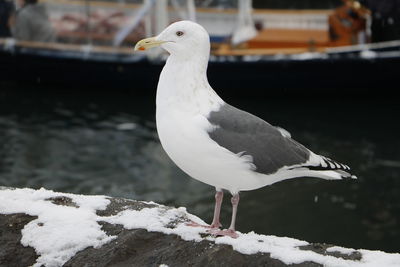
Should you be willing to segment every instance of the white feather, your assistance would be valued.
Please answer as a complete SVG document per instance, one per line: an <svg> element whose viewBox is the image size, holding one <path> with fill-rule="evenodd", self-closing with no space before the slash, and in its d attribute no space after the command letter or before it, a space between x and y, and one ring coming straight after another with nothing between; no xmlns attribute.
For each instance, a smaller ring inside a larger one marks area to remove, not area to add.
<svg viewBox="0 0 400 267"><path fill-rule="evenodd" d="M215 126L211 125L207 119L208 114L213 111L218 111L224 102L209 85L206 74L209 52L209 38L207 32L198 24L184 21L172 24L156 38L165 42L162 46L171 53L162 71L158 85L156 103L156 120L158 132L162 146L171 159L184 171L193 178L216 187L226 189L234 193L244 190L253 190L282 180L304 176L318 177L325 179L342 179L341 174L335 171L311 171L303 168L291 169L286 165L273 174L267 175L255 172L255 168L252 157L243 153L233 153L217 144L209 137L208 132ZM310 157L306 164L316 165L325 164L323 159L310 151ZM277 127L282 135L289 138L291 134L284 129ZM174 34L178 31L182 31L186 34L180 39ZM197 55L193 57L193 51L196 51Z"/></svg>

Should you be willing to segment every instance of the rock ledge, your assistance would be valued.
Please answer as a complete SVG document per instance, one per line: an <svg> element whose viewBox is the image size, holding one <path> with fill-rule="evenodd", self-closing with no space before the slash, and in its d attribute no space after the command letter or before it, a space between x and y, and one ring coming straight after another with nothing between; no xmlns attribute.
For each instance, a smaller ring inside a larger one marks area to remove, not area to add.
<svg viewBox="0 0 400 267"><path fill-rule="evenodd" d="M81 246L69 253L54 256L46 246L47 238L38 244L30 240L28 236L36 234L36 239L47 237L41 230L45 227L50 227L52 220L46 220L42 213L33 215L38 208L29 208L25 212L12 212L22 208L10 208L10 195L15 195L13 204L18 205L18 196L25 194L35 195L34 199L40 198L40 205L47 205L53 209L64 209L62 213L75 212L84 208L82 203L86 203L85 196L57 193L45 190L17 189L0 188L0 266L97 266L159 266L163 264L169 266L308 266L336 266L345 265L354 266L375 263L365 261L372 256L363 251L340 248L325 244L311 244L300 240L293 250L287 250L299 255L308 254L310 260L288 260L283 256L275 251L273 247L276 241L279 250L288 249L278 242L293 242L294 239L258 235L253 233L243 234L243 242L248 242L246 238L256 238L255 243L267 243L271 252L248 250L242 248L228 237L218 238L210 236L203 230L195 229L200 233L193 233L189 230L175 231L179 228L185 229L184 222L197 219L183 210L164 206L153 203L117 198L101 197L108 201L104 206L94 210L95 223L87 229L97 229L103 234L97 237L99 243L89 243L85 246ZM157 209L158 213L168 219L158 218L157 222L161 220L164 228L158 228L150 217L142 217L144 211L149 212ZM393 265L400 263L400 255L380 252L370 252L382 255L382 260L387 264L388 258ZM142 224L133 223L131 226L128 222L142 219L150 224L142 228L137 226ZM67 250L75 244L71 241L62 245ZM19 201L22 202L32 198L24 195ZM130 213L128 221L121 218ZM249 242L249 247L254 247L254 243ZM196 234L196 240L189 240Z"/></svg>

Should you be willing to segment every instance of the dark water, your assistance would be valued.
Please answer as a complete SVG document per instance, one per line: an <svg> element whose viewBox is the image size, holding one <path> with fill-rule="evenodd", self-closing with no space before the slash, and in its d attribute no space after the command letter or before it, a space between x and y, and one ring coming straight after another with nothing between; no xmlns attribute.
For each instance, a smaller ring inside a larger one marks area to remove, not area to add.
<svg viewBox="0 0 400 267"><path fill-rule="evenodd" d="M324 94L318 98L287 94L269 97L239 98L230 97L229 102L291 132L293 137L316 152L350 165L359 179L355 181L327 181L318 179L304 178L286 181L254 191L241 193L237 226L241 232L255 231L259 233L293 237L313 242L323 242L357 248L378 249L393 252L399 252L400 224L400 130L399 123L400 107L397 101L388 97L374 99L363 97L361 93L348 99L339 95ZM101 194L152 201L175 206L186 206L188 211L208 221L212 219L214 188L189 178L174 165L162 150L156 133L154 113L154 100L152 96L137 96L135 92L82 92L76 89L61 92L28 90L20 91L3 86L0 91L0 185L19 187L45 188L66 192L89 194ZM228 226L230 219L230 196L226 193L222 215L223 226Z"/></svg>

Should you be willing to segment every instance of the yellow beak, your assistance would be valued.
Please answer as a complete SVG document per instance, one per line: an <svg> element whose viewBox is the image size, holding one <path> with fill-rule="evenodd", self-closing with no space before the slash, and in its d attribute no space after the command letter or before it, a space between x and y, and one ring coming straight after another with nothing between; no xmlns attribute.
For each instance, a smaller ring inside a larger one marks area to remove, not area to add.
<svg viewBox="0 0 400 267"><path fill-rule="evenodd" d="M149 38L143 39L136 43L134 50L136 51L139 50L146 50L155 47L159 46L163 43L165 43L165 41L162 41L156 40L156 37L151 37Z"/></svg>

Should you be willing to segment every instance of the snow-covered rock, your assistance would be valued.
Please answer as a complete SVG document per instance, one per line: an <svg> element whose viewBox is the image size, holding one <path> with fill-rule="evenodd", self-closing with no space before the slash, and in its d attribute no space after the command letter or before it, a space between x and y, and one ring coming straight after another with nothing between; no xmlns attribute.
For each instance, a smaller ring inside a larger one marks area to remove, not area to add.
<svg viewBox="0 0 400 267"><path fill-rule="evenodd" d="M205 224L201 219L186 212L185 208L173 208L150 202L146 202L102 196L89 196L61 193L45 190L0 188L0 266L45 266L49 267L62 266L232 266L283 266L294 264L301 266L400 266L400 254L391 254L379 251L359 250L323 244L313 244L292 238L261 235L254 233L239 233L239 238L217 237L210 235L204 228L187 226L188 220Z"/></svg>

